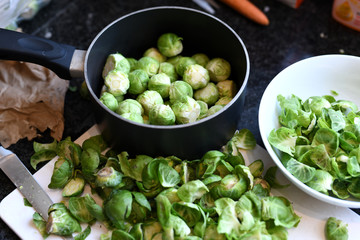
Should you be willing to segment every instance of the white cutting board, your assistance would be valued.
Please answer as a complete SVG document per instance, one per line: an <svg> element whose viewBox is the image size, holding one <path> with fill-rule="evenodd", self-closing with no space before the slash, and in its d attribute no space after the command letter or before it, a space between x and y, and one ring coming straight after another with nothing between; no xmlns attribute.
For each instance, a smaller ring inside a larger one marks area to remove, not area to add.
<svg viewBox="0 0 360 240"><path fill-rule="evenodd" d="M297 228L289 229L289 240L325 240L324 229L327 218L332 216L342 220L348 224L349 240L356 240L360 239L360 216L348 208L337 207L323 202L309 196L291 184L290 187L282 189L273 189L270 194L284 196L292 202L295 212L302 218ZM32 222L33 208L24 206L23 197L20 192L16 189L3 199L0 205L0 216L7 225L22 239L41 240L42 238ZM49 195L53 202L60 202L62 199L61 190L54 190L47 187L50 182L54 163L56 159L53 159L47 164L34 174L34 177ZM258 159L262 159L266 169L270 166L274 165L266 150L257 145L254 150L242 152L247 164ZM100 235L108 231L103 224L97 223L92 226L91 233L86 240L95 240L100 239ZM78 139L75 142L80 144L89 137L99 134L96 124L86 132ZM289 183L279 172L279 178L282 184ZM58 239L62 237L54 236L49 236L47 240ZM93 196L96 202L101 204L100 198ZM90 193L90 189L86 188L84 193ZM83 229L88 225L82 224Z"/></svg>

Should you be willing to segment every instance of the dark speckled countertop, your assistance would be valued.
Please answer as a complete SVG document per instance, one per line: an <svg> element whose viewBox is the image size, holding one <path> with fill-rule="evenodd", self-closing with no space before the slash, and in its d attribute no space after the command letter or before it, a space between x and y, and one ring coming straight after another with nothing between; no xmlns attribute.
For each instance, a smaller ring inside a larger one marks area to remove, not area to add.
<svg viewBox="0 0 360 240"><path fill-rule="evenodd" d="M214 15L225 22L236 31L246 45L250 59L250 74L241 127L250 129L254 134L259 144L263 145L260 136L258 125L258 109L261 97L266 87L273 77L290 64L311 56L342 53L350 55L360 56L360 32L347 28L334 20L331 16L332 0L304 0L303 4L297 9L290 8L276 0L253 0L252 2L265 11L270 21L270 25L265 27L250 21L225 5L219 2L220 7ZM203 10L190 0L104 0L100 1L90 0L68 0L54 1L41 10L31 21L23 22L20 25L24 32L43 37L47 37L55 41L75 46L79 49L87 49L93 39L107 24L124 15L133 11L149 7L167 5L183 6ZM77 91L68 91L66 95L64 115L65 121L65 127L63 138L70 136L74 141L95 123L90 103L80 97ZM33 153L32 142L24 139L8 148L18 155L32 172L29 162L30 158ZM15 189L4 173L0 172L0 201ZM18 239L11 229L0 219L0 239ZM72 81L70 85L79 87L82 80ZM45 142L49 137L49 133L45 132L41 138Z"/></svg>

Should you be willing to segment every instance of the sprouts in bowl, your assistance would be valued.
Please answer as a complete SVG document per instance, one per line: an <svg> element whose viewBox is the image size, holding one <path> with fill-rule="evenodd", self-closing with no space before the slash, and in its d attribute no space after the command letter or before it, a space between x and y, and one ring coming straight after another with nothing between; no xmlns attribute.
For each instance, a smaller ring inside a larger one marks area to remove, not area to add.
<svg viewBox="0 0 360 240"><path fill-rule="evenodd" d="M264 145L274 162L282 172L292 183L311 196L327 203L343 207L360 208L359 188L360 180L360 171L358 175L360 159L356 157L356 152L360 145L360 135L357 129L359 122L357 106L360 106L360 98L359 94L360 84L360 58L355 56L341 55L324 55L308 58L293 64L281 71L271 82L266 89L261 99L259 111L259 124L260 132Z"/></svg>

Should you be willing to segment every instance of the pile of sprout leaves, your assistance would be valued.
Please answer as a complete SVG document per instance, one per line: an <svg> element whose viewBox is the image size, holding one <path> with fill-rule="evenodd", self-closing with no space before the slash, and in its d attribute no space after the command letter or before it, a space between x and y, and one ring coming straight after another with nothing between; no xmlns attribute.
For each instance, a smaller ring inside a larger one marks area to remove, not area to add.
<svg viewBox="0 0 360 240"><path fill-rule="evenodd" d="M91 232L91 225L98 220L109 230L107 234L102 234L101 239L157 240L162 239L194 240L207 239L253 239L253 237L264 239L287 239L288 235L287 229L298 226L300 218L294 211L291 203L284 196L274 196L270 194L271 187L267 179L273 179L274 175L264 172L264 163L259 159L246 166L241 150L251 151L256 145L255 137L248 129L236 130L231 139L219 150L211 150L205 153L201 159L190 160L181 160L175 156L159 157L154 158L146 155L138 155L131 157L124 151L119 153L108 147L100 135L92 136L79 145L67 138L59 142L41 144L34 142L35 152L31 159L31 163L34 168L41 162L46 161L57 155L49 188L62 190L63 201L52 205L49 209L49 217L46 222L35 212L33 221L45 239L49 234L65 235L76 233L76 240L85 239ZM103 204L97 204L93 198L95 194L101 197ZM85 185L91 186L91 194L83 192ZM82 231L81 223L87 223L88 227Z"/></svg>
<svg viewBox="0 0 360 240"><path fill-rule="evenodd" d="M109 55L103 68L102 77L104 81L104 86L99 99L106 107L127 119L140 123L156 125L170 125L191 123L216 113L233 99L237 92L236 82L229 80L231 73L231 66L228 61L220 57L210 58L206 53L195 53L190 56L183 56L183 39L173 33L165 33L159 36L156 46L145 50L142 57L138 59L123 55L117 52Z"/></svg>
<svg viewBox="0 0 360 240"><path fill-rule="evenodd" d="M321 96L313 96L308 98L304 101L299 97L292 95L286 98L282 95L278 95L277 99L281 109L279 116L280 128L272 130L268 137L269 143L282 152L280 160L288 171L300 181L319 192L328 195L341 199L347 199L351 197L359 200L360 196L360 113L356 104L348 100L336 100L334 96L329 95Z"/></svg>

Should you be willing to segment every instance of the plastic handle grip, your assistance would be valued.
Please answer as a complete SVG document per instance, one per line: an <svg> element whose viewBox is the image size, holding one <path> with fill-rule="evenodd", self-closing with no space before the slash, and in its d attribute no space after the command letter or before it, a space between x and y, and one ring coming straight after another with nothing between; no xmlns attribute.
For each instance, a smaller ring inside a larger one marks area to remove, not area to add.
<svg viewBox="0 0 360 240"><path fill-rule="evenodd" d="M75 47L68 45L58 43L51 40L23 33L4 29L0 29L0 59L7 60L14 60L35 63L41 65L50 69L61 78L66 79L71 79L70 70L70 65L75 49Z"/></svg>

